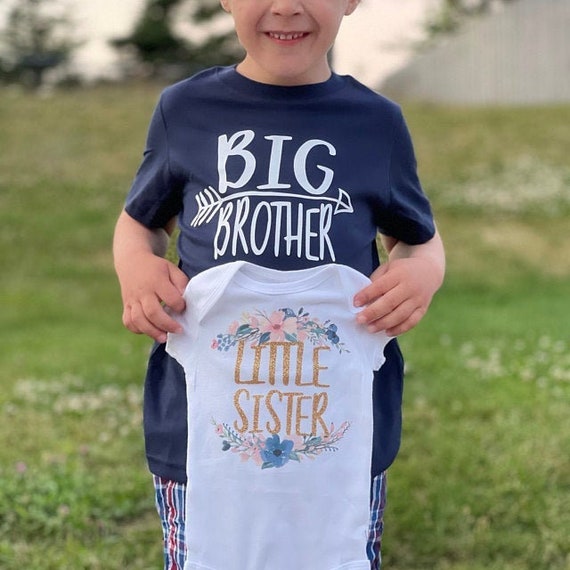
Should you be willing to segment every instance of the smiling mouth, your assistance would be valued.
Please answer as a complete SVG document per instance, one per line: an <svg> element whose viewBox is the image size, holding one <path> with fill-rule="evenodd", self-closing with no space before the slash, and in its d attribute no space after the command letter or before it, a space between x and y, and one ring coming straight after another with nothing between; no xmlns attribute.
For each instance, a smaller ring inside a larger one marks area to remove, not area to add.
<svg viewBox="0 0 570 570"><path fill-rule="evenodd" d="M289 41L299 39L304 37L309 34L302 32L292 32L288 33L272 32L268 32L268 36L273 39L284 41Z"/></svg>

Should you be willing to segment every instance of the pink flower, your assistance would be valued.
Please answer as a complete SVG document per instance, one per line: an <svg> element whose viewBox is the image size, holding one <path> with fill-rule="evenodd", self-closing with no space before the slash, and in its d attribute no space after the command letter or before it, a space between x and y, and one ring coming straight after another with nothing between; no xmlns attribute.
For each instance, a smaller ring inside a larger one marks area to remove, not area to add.
<svg viewBox="0 0 570 570"><path fill-rule="evenodd" d="M253 461L255 465L259 466L263 464L263 460L260 453L260 449L259 448L254 450L253 451L250 456Z"/></svg>
<svg viewBox="0 0 570 570"><path fill-rule="evenodd" d="M229 326L229 327L228 331L231 336L235 335L239 327L239 322L237 321L233 321Z"/></svg>
<svg viewBox="0 0 570 570"><path fill-rule="evenodd" d="M255 464L259 466L263 463L260 453L261 449L260 447L263 443L263 439L256 437L252 437L252 438L244 440L242 444L242 452L240 456L243 462L251 458Z"/></svg>
<svg viewBox="0 0 570 570"><path fill-rule="evenodd" d="M297 326L296 319L292 318L285 318L285 314L281 311L274 311L267 320L267 323L260 328L261 333L270 333L270 341L275 342L281 342L285 340L287 335L295 336L297 332Z"/></svg>
<svg viewBox="0 0 570 570"><path fill-rule="evenodd" d="M334 442L339 441L343 437L350 426L350 422L344 421L336 431L331 430L331 432L326 440ZM331 428L335 427L331 423Z"/></svg>
<svg viewBox="0 0 570 570"><path fill-rule="evenodd" d="M211 349L217 349L219 345L219 341L218 343L217 339L213 339L211 345Z"/></svg>
<svg viewBox="0 0 570 570"><path fill-rule="evenodd" d="M222 436L224 433L224 428L222 424L217 424L215 428L215 432L218 436Z"/></svg>

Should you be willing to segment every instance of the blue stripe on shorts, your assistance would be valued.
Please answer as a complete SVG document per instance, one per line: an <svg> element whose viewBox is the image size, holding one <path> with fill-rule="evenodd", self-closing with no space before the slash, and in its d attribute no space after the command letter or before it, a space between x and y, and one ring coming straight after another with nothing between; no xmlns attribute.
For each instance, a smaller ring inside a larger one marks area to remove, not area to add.
<svg viewBox="0 0 570 570"><path fill-rule="evenodd" d="M164 556L164 570L183 570L186 556L185 533L185 507L186 485L173 481L153 476L155 491L156 506L161 519L163 534Z"/></svg>

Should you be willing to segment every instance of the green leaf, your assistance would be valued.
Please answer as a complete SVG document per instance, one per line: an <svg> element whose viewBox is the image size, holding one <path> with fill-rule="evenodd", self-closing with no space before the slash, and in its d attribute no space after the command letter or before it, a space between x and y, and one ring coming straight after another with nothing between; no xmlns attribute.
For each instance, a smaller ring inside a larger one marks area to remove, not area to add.
<svg viewBox="0 0 570 570"><path fill-rule="evenodd" d="M269 332L266 332L262 334L259 339L259 344L263 344L268 342L270 340L270 336L271 336Z"/></svg>

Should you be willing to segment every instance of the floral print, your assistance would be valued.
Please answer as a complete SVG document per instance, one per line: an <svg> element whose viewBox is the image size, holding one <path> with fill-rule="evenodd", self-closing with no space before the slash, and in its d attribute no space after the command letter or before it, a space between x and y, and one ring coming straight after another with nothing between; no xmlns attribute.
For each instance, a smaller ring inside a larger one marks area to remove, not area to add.
<svg viewBox="0 0 570 570"><path fill-rule="evenodd" d="M261 336L265 338L268 333L269 335L268 342L282 342L296 337L297 329L297 323L295 318L286 318L285 314L281 311L274 311L260 327Z"/></svg>
<svg viewBox="0 0 570 570"><path fill-rule="evenodd" d="M282 468L291 462L300 462L304 459L314 459L325 452L334 452L338 450L337 445L344 436L350 425L348 421L343 422L338 429L332 423L329 428L323 423L322 414L327 405L320 403L313 403L313 414L320 418L322 434L299 435L291 434L289 427L286 434L273 432L249 431L246 426L243 431L238 431L235 424L214 422L215 432L222 440L221 449L238 455L242 461L251 461L261 469ZM337 325L329 320L321 321L302 308L295 310L288 308L282 308L269 312L256 310L242 314L240 319L232 321L225 332L216 335L211 344L211 349L223 352L227 352L238 344L249 343L252 348L271 343L310 343L315 350L323 348L334 348L340 353L349 351L339 337ZM326 371L327 367L319 367L313 360L310 375L318 374L319 368ZM317 383L313 385L327 389L328 385ZM313 418L312 431L316 429L317 420ZM306 381L305 386L312 385Z"/></svg>
<svg viewBox="0 0 570 570"><path fill-rule="evenodd" d="M251 342L253 346L272 342L303 342L308 341L317 346L332 346L340 352L349 352L338 336L338 330L336 325L328 320L323 323L301 308L296 312L290 308L281 308L269 314L259 311L253 314L245 313L239 322L235 321L230 324L227 332L218 334L211 344L212 349L220 351L227 351L241 341Z"/></svg>
<svg viewBox="0 0 570 570"><path fill-rule="evenodd" d="M338 450L337 444L344 436L350 426L350 422L344 422L336 430L334 424L331 424L328 436L293 436L289 439L281 439L280 434L272 434L268 437L253 434L241 435L227 424L211 420L215 427L215 432L222 440L222 451L230 451L239 455L242 461L251 460L262 469L275 468L281 468L291 461L301 462L303 458L313 459L325 452L334 452Z"/></svg>
<svg viewBox="0 0 570 570"><path fill-rule="evenodd" d="M263 448L260 453L263 460L262 469L264 466L280 468L287 463L291 457L291 454L293 450L294 442L291 440L286 440L280 441L280 437L278 434L274 434L266 439Z"/></svg>

